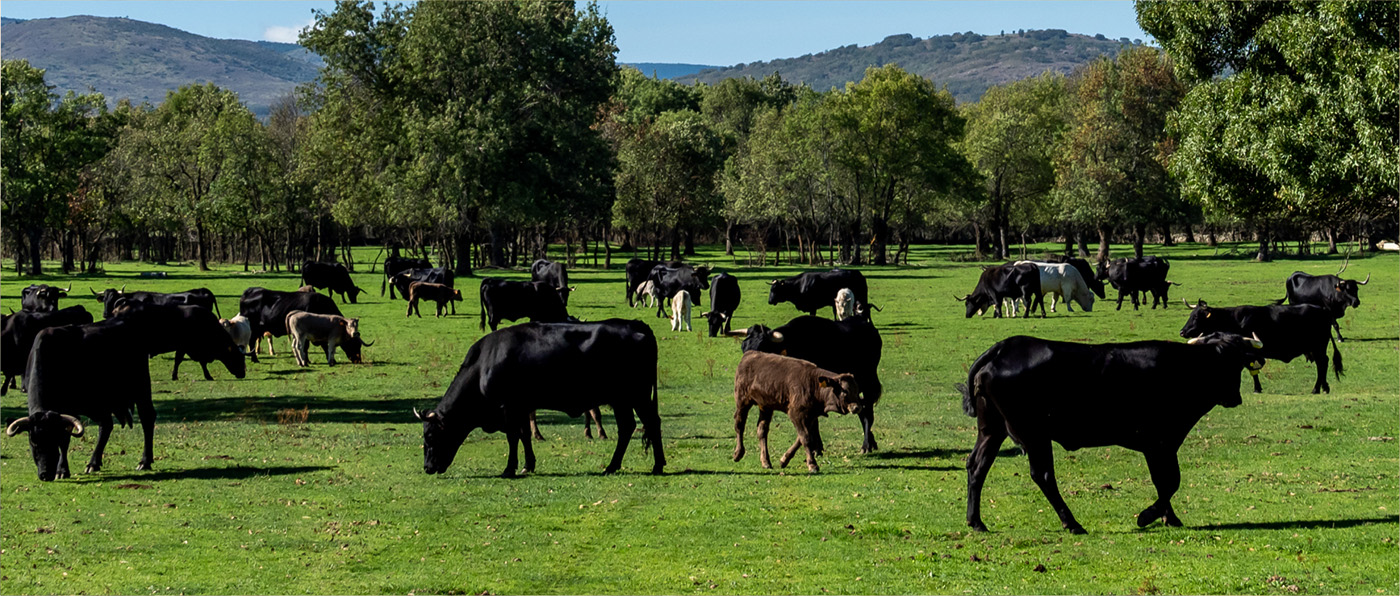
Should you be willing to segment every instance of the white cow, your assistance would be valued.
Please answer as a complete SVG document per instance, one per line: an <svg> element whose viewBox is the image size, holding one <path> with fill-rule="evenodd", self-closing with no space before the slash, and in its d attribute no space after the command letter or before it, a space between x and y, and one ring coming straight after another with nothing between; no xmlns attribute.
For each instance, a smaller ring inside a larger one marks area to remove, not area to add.
<svg viewBox="0 0 1400 596"><path fill-rule="evenodd" d="M240 314L230 319L220 319L219 322L229 334L236 346L245 353L251 352L253 361L256 362L257 353L251 348L252 338L251 325L249 320L244 316Z"/></svg>
<svg viewBox="0 0 1400 596"><path fill-rule="evenodd" d="M1072 312L1071 301L1078 303L1085 312L1092 312L1095 297L1079 272L1074 266L1066 263L1049 263L1033 261L1017 261L1016 264L1032 264L1038 267L1040 272L1041 292L1042 296L1050 295L1050 311L1055 312L1057 299L1062 298L1066 303L1067 309Z"/></svg>
<svg viewBox="0 0 1400 596"><path fill-rule="evenodd" d="M856 315L856 309L855 296L852 290L847 288L843 288L836 293L834 309L836 321L843 321L851 317Z"/></svg>
<svg viewBox="0 0 1400 596"><path fill-rule="evenodd" d="M649 308L655 306L656 301L661 300L656 291L656 287L652 280L648 280L637 286L635 292L636 300L634 307L643 305L643 300L647 301L645 306Z"/></svg>
<svg viewBox="0 0 1400 596"><path fill-rule="evenodd" d="M680 331L683 325L684 331L691 332L691 300L689 292L685 290L679 290L672 298L672 308L671 327L673 331Z"/></svg>

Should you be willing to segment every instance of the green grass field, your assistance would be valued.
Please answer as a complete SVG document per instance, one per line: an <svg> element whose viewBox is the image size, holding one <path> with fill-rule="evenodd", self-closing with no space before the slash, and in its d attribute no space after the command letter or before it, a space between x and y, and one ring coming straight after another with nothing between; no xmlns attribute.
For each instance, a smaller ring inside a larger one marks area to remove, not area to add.
<svg viewBox="0 0 1400 596"><path fill-rule="evenodd" d="M733 370L741 356L737 339L706 339L697 310L694 333L671 332L666 321L624 303L621 258L612 270L575 268L571 313L585 319L638 318L651 324L660 340L660 398L668 473L650 476L650 459L635 440L619 475L601 476L615 441L583 438L582 420L542 411L537 473L514 481L496 478L506 463L504 435L472 433L446 475L422 473L421 428L409 410L434 406L477 338L477 279L457 280L466 300L449 319L404 319L405 303L378 297L379 274L366 272L378 249L359 249L357 281L372 294L342 311L362 319L367 364L298 368L281 338L276 356L251 365L243 381L213 363L211 383L187 363L178 382L168 381L172 355L151 360L157 421L154 471L136 473L140 428L115 430L103 473L38 483L25 436L0 440L0 588L3 593L398 593L1144 593L1397 594L1398 565L1400 339L1397 334L1400 263L1395 254L1352 259L1346 277L1373 277L1343 321L1346 372L1331 395L1311 395L1313 364L1270 362L1263 373L1266 394L1252 395L1242 374L1243 406L1213 411L1197 424L1180 451L1184 482L1173 502L1185 528L1136 527L1134 516L1156 497L1141 455L1117 447L1055 453L1059 485L1089 536L1068 535L1029 477L1025 459L1008 444L986 482L983 516L993 532L973 535L965 526L965 458L977 434L954 389L977 354L1015 333L1073 341L1175 340L1188 312L1179 300L1203 298L1213 305L1261 304L1280 297L1290 272L1335 273L1341 259L1319 258L1258 264L1195 244L1146 251L1171 258L1174 306L1165 310L1117 311L1101 300L1093 313L1052 313L1048 319L964 319L959 297L975 285L977 266L951 260L969 247L915 247L912 267L864 267L882 336L884 397L876 412L877 454L859 455L859 425L854 416L824 418L821 474L809 475L799 460L785 471L762 469L753 453L732 463ZM208 286L231 317L245 287L297 288L296 274L244 274L240 265L202 274L192 267L109 263L105 276L73 277L73 301L101 314L87 287L172 291ZM700 258L740 277L744 298L734 325L780 324L799 314L789 305L767 306L765 281L801 268L746 268L711 250ZM18 291L32 279L7 273L0 287L4 305L18 307ZM791 424L777 415L771 441L779 452L793 439ZM71 456L79 473L95 441L95 431L75 442ZM4 421L25 415L22 392L3 398ZM1116 391L1133 400L1132 389L1087 386L1084 391ZM167 271L167 280L141 279L140 271ZM45 276L41 282L67 284L68 276ZM526 271L485 274L528 279Z"/></svg>

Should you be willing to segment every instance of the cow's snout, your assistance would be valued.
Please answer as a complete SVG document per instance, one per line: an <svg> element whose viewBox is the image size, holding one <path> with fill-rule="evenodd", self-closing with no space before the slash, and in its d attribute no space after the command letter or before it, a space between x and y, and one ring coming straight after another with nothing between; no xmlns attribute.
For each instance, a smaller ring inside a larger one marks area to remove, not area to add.
<svg viewBox="0 0 1400 596"><path fill-rule="evenodd" d="M862 410L862 406L856 402L849 402L846 406L846 410L848 414L858 414Z"/></svg>

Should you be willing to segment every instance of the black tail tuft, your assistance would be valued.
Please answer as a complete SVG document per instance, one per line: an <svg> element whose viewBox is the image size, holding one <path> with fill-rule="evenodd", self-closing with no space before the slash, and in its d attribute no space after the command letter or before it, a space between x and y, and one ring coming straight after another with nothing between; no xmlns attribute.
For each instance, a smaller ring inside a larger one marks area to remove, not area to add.
<svg viewBox="0 0 1400 596"><path fill-rule="evenodd" d="M1333 349L1333 365L1334 375L1337 380L1340 380L1341 375L1344 374L1344 370L1342 357L1338 349L1336 339L1331 337L1330 332L1329 333L1329 338L1331 341Z"/></svg>
<svg viewBox="0 0 1400 596"><path fill-rule="evenodd" d="M965 414L970 417L976 417L977 413L975 407L975 400L968 385L963 383L958 383L954 386L962 395L962 408Z"/></svg>

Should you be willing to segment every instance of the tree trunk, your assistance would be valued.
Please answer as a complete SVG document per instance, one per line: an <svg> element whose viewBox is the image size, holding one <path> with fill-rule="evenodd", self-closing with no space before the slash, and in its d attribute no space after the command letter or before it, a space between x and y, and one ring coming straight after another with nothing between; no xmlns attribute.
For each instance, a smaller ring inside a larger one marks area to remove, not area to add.
<svg viewBox="0 0 1400 596"><path fill-rule="evenodd" d="M974 259L981 261L986 259L982 249L982 240L983 242L981 227L978 222L974 221L973 223L974 239Z"/></svg>
<svg viewBox="0 0 1400 596"><path fill-rule="evenodd" d="M1328 242L1328 248L1326 254L1331 255L1337 254L1338 252L1336 241L1336 235L1335 228L1329 226L1326 230L1326 234Z"/></svg>
<svg viewBox="0 0 1400 596"><path fill-rule="evenodd" d="M471 276L473 274L472 263L472 239L469 231L459 231L455 237L456 260L454 274L459 277Z"/></svg>
<svg viewBox="0 0 1400 596"><path fill-rule="evenodd" d="M1106 226L1100 225L1097 230L1099 237L1099 248L1096 257L1096 262L1103 263L1109 259L1109 231Z"/></svg>
<svg viewBox="0 0 1400 596"><path fill-rule="evenodd" d="M1270 260L1269 249L1269 243L1270 239L1265 225L1260 225L1256 231L1259 245L1257 254L1255 260L1257 262L1267 262Z"/></svg>
<svg viewBox="0 0 1400 596"><path fill-rule="evenodd" d="M200 221L195 221L196 241L196 252L200 271L209 271L208 264L208 250L204 224Z"/></svg>
<svg viewBox="0 0 1400 596"><path fill-rule="evenodd" d="M490 245L490 252L489 254L490 264L495 267L504 267L505 263L505 235L499 224L491 226L489 235Z"/></svg>
<svg viewBox="0 0 1400 596"><path fill-rule="evenodd" d="M1078 251L1077 257L1084 259L1088 259L1089 255L1087 248L1086 235L1083 231L1078 231L1076 236Z"/></svg>
<svg viewBox="0 0 1400 596"><path fill-rule="evenodd" d="M1135 257L1139 259L1143 258L1143 246L1145 238L1146 229L1146 225L1142 223L1138 223L1133 225L1134 235L1134 240L1133 245Z"/></svg>
<svg viewBox="0 0 1400 596"><path fill-rule="evenodd" d="M1194 235L1193 227L1190 224L1185 227L1185 242L1190 243L1196 243L1197 241Z"/></svg>
<svg viewBox="0 0 1400 596"><path fill-rule="evenodd" d="M1064 234L1064 243L1065 247L1063 253L1065 257L1070 257L1073 255L1074 247L1074 234L1072 230L1067 227Z"/></svg>
<svg viewBox="0 0 1400 596"><path fill-rule="evenodd" d="M1163 222L1161 225L1162 245L1168 247L1176 245L1170 227L1170 223Z"/></svg>
<svg viewBox="0 0 1400 596"><path fill-rule="evenodd" d="M1218 241L1216 235L1215 230L1213 226L1207 226L1207 246L1214 248L1218 245Z"/></svg>
<svg viewBox="0 0 1400 596"><path fill-rule="evenodd" d="M681 250L680 246L681 240L681 234L678 226L672 228L670 235L671 255L671 260L679 261L681 258Z"/></svg>
<svg viewBox="0 0 1400 596"><path fill-rule="evenodd" d="M875 217L872 224L874 239L871 249L871 264L879 266L887 264L887 250L889 231L888 225L883 218Z"/></svg>
<svg viewBox="0 0 1400 596"><path fill-rule="evenodd" d="M684 244L685 242L684 253L686 257L694 257L696 254L694 246L694 229L686 229L684 236Z"/></svg>
<svg viewBox="0 0 1400 596"><path fill-rule="evenodd" d="M726 222L725 237L725 256L734 256L733 243L733 234L734 222L731 221Z"/></svg>
<svg viewBox="0 0 1400 596"><path fill-rule="evenodd" d="M42 228L30 228L27 233L29 244L28 256L31 262L29 274L37 276L42 274L42 267L41 262L42 258L41 251Z"/></svg>

